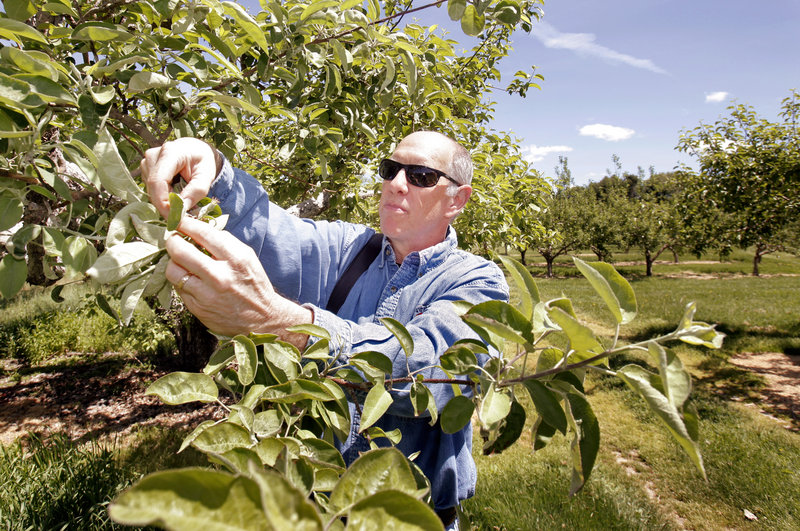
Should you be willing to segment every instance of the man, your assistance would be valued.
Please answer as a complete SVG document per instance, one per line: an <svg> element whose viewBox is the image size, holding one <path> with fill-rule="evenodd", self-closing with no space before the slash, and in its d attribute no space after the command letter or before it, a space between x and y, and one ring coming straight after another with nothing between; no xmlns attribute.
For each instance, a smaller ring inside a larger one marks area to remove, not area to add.
<svg viewBox="0 0 800 531"><path fill-rule="evenodd" d="M390 158L382 161L379 173L384 180L379 208L383 238L382 251L358 279L336 315L324 309L338 278L375 231L361 225L298 219L268 201L267 194L255 179L227 163L206 144L196 139L181 139L147 151L141 169L152 201L162 214L168 213L168 192L173 176L180 173L188 184L180 194L192 205L206 195L217 198L224 213L230 214L226 232L215 231L195 219L185 219L178 229L211 252L209 257L178 236L165 243L171 258L166 274L190 310L214 332L227 335L252 332L272 332L303 350L310 339L306 335L286 332L288 326L313 322L331 332L331 351L343 365L352 354L366 350L383 352L393 363L393 378L436 365L440 355L458 339L477 336L454 313L450 302L462 300L475 303L493 299L508 300L508 289L501 270L493 263L458 249L455 232L450 226L471 195L472 164L468 151L447 136L427 131L410 134L399 143ZM419 452L415 461L431 481L435 507L446 526L456 529L455 506L474 493L476 474L471 454L471 425L454 434L447 434L424 418L415 417L407 394L399 393L389 412L376 424L386 431L399 428L403 437L398 447L406 456ZM392 317L407 326L416 348L408 361L395 337L377 320L382 317ZM357 435L359 418L352 404L353 428L349 438L339 446L348 464L370 447L364 438ZM451 385L431 385L439 409L453 396ZM431 368L421 371L427 377L444 376Z"/></svg>

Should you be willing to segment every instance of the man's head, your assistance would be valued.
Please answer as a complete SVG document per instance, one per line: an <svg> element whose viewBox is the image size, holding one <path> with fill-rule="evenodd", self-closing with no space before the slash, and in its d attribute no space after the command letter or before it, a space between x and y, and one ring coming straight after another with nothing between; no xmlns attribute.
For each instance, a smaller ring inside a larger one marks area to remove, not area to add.
<svg viewBox="0 0 800 531"><path fill-rule="evenodd" d="M379 208L382 232L389 237L397 257L401 261L408 253L421 250L443 241L448 225L463 209L471 194L472 164L469 152L462 146L448 137L437 132L423 131L410 134L398 144L390 159L402 165L425 166L444 174L453 181L441 176L432 187L416 186L409 181L406 170L401 167L392 178L384 180Z"/></svg>

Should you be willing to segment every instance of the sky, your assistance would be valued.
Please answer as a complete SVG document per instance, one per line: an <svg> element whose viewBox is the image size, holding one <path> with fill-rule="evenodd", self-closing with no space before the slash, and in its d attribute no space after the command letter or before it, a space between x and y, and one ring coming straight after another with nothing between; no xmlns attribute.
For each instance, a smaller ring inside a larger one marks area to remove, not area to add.
<svg viewBox="0 0 800 531"><path fill-rule="evenodd" d="M514 51L500 63L504 82L511 82L516 71L535 68L544 78L539 89L531 88L524 99L498 91L491 97L497 102L493 129L514 133L529 161L546 176L552 177L560 155L566 157L576 185L599 180L615 168L611 156L618 155L623 171L636 173L640 166L646 173L671 171L680 164L696 167L695 159L675 149L681 134L703 123L713 123L729 113L727 106L740 103L752 106L761 117L777 121L781 101L800 86L800 0L569 0L550 0L543 5L544 15L529 34L518 30L513 37ZM424 10L417 15L420 24L439 23L450 31L450 37L471 46L471 41L448 19L444 8ZM257 0L239 0L244 5L257 5Z"/></svg>

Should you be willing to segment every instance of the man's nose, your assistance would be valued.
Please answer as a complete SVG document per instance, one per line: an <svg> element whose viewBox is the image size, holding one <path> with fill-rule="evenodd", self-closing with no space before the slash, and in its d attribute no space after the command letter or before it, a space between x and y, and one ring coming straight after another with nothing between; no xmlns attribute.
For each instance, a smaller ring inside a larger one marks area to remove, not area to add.
<svg viewBox="0 0 800 531"><path fill-rule="evenodd" d="M388 181L387 184L393 191L400 193L404 193L408 191L409 182L407 181L405 169L401 168L392 180Z"/></svg>

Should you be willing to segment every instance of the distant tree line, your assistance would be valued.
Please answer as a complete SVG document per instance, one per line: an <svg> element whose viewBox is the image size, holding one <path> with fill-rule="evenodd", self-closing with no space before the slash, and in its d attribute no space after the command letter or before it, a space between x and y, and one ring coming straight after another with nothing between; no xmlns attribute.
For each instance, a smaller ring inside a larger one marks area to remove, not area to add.
<svg viewBox="0 0 800 531"><path fill-rule="evenodd" d="M547 277L553 276L553 264L559 256L589 249L602 261L611 261L613 249L638 250L644 256L646 276L651 276L654 262L667 250L677 262L678 253L688 252L698 257L716 252L722 260L736 248L753 249L753 275L759 275L759 265L764 255L776 251L797 252L800 229L800 146L797 121L800 110L800 94L793 92L783 101L779 118L775 123L758 117L750 107L740 104L729 106L730 114L713 124L703 124L682 134L677 148L696 157L699 163L699 172L684 166L671 172L655 173L652 167L647 173L640 167L636 173L624 172L618 156L613 156L613 167L602 180L583 186L575 186L566 157L560 157L551 188L540 197L536 217L543 227L529 233L528 237L512 239L524 263L528 252L533 251L545 258Z"/></svg>

